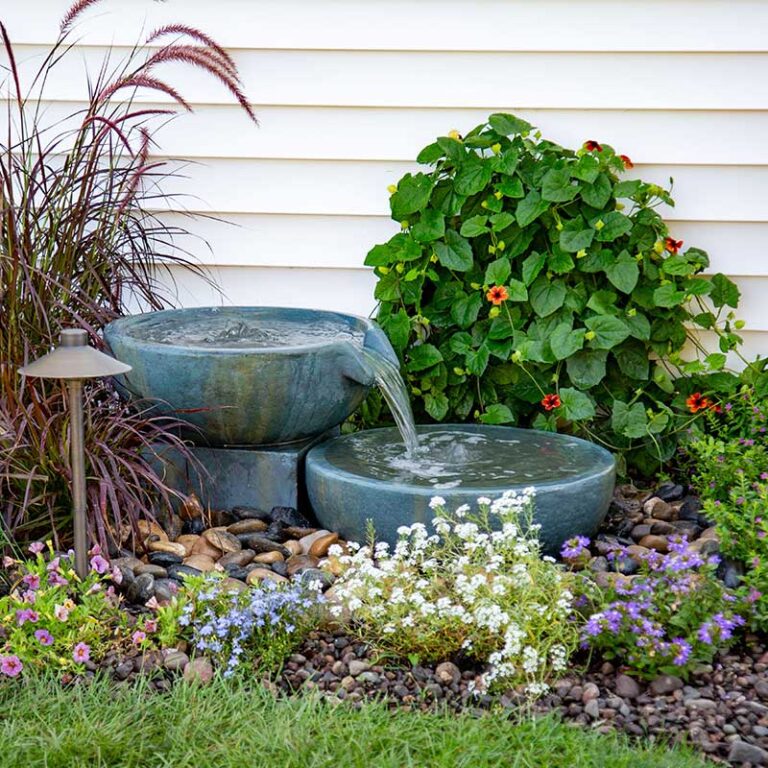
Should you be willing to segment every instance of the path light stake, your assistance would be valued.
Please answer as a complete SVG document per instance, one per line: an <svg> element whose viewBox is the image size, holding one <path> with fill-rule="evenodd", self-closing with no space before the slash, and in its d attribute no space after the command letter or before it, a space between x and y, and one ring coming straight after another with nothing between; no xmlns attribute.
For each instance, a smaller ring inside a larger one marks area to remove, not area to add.
<svg viewBox="0 0 768 768"><path fill-rule="evenodd" d="M60 346L37 360L19 369L21 375L46 379L62 379L66 381L70 416L70 439L74 533L75 568L79 578L84 579L87 574L86 486L83 413L83 383L85 379L98 378L130 372L131 367L89 346L87 332L82 329L64 329L60 337Z"/></svg>

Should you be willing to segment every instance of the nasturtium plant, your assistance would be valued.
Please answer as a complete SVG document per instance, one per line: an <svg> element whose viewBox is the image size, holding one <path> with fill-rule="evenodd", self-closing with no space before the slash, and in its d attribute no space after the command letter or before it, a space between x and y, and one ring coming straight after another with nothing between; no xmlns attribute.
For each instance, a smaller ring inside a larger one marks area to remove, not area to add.
<svg viewBox="0 0 768 768"><path fill-rule="evenodd" d="M673 454L676 435L692 415L675 404L680 375L704 373L712 368L706 355L687 361L681 356L695 326L718 333L721 351L715 360L740 344L732 311L740 299L737 287L726 276L701 277L709 262L706 252L673 239L657 208L662 204L675 205L667 189L640 180L620 178L632 162L609 146L590 140L575 152L544 139L530 124L512 115L496 114L461 138L455 131L424 148L417 159L430 170L406 174L391 190L391 214L402 230L369 252L365 263L375 269L378 319L400 356L419 418L527 425L549 430L567 430L596 438L646 467ZM377 409L369 404L365 418L375 422Z"/></svg>

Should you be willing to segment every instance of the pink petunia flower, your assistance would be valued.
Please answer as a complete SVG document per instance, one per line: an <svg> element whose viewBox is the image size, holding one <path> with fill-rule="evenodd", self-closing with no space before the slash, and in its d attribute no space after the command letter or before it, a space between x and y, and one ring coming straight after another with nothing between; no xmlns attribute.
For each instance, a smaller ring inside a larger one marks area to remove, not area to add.
<svg viewBox="0 0 768 768"><path fill-rule="evenodd" d="M0 673L9 677L16 677L23 671L23 665L20 659L15 655L6 656L0 657Z"/></svg>
<svg viewBox="0 0 768 768"><path fill-rule="evenodd" d="M17 624L20 626L27 622L36 623L39 619L39 614L33 609L16 610L16 616Z"/></svg>
<svg viewBox="0 0 768 768"><path fill-rule="evenodd" d="M33 555L37 555L43 552L45 546L42 542L34 542L28 547L28 551Z"/></svg>
<svg viewBox="0 0 768 768"><path fill-rule="evenodd" d="M123 575L121 570L117 566L113 566L111 573L111 578L114 583L118 585L122 583L123 579Z"/></svg>
<svg viewBox="0 0 768 768"><path fill-rule="evenodd" d="M35 631L34 635L40 644L44 646L48 646L52 645L54 641L53 637L49 631L44 629L39 630Z"/></svg>
<svg viewBox="0 0 768 768"><path fill-rule="evenodd" d="M69 584L68 580L63 577L56 571L50 571L48 579L50 586L65 586Z"/></svg>
<svg viewBox="0 0 768 768"><path fill-rule="evenodd" d="M106 574L109 569L109 564L106 559L99 554L94 555L90 561L90 565L91 569L100 575Z"/></svg>
<svg viewBox="0 0 768 768"><path fill-rule="evenodd" d="M145 621L145 631L149 633L153 633L157 631L157 621L153 619Z"/></svg>
<svg viewBox="0 0 768 768"><path fill-rule="evenodd" d="M22 581L30 590L34 591L38 589L40 585L40 579L39 575L33 573L29 573L23 577Z"/></svg>
<svg viewBox="0 0 768 768"><path fill-rule="evenodd" d="M2 562L4 568L10 568L18 562L12 557L5 555Z"/></svg>
<svg viewBox="0 0 768 768"><path fill-rule="evenodd" d="M133 633L132 637L132 641L135 645L139 645L146 640L146 632L138 630Z"/></svg>
<svg viewBox="0 0 768 768"><path fill-rule="evenodd" d="M69 617L69 610L66 606L62 605L56 605L54 608L54 615L56 619L62 622L66 622Z"/></svg>
<svg viewBox="0 0 768 768"><path fill-rule="evenodd" d="M73 658L75 662L82 663L86 662L90 660L90 648L85 642L80 642L74 647L73 654Z"/></svg>

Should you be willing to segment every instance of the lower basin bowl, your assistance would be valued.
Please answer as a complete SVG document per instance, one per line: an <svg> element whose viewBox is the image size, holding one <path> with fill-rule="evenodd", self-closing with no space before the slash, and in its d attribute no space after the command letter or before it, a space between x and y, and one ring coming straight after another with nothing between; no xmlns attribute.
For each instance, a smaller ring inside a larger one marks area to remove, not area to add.
<svg viewBox="0 0 768 768"><path fill-rule="evenodd" d="M396 428L368 430L332 439L310 450L306 462L306 482L310 502L320 524L352 541L365 542L369 523L373 524L377 539L395 545L399 526L422 522L429 527L434 514L428 504L435 495L444 498L449 512L466 503L476 508L478 498L496 499L506 490L520 491L532 485L536 490L534 522L542 525L539 534L544 553L556 554L565 540L576 535L593 536L606 515L615 483L615 460L607 450L584 440L566 435L508 427L480 425L434 425L417 427L421 445L413 457L408 457Z"/></svg>

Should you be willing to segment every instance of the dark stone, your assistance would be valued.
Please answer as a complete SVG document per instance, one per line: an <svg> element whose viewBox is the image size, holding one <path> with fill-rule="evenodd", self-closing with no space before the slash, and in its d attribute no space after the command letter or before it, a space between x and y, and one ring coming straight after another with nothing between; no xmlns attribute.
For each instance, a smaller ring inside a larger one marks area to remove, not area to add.
<svg viewBox="0 0 768 768"><path fill-rule="evenodd" d="M159 602L170 601L178 592L178 584L175 580L168 578L155 579L155 597Z"/></svg>
<svg viewBox="0 0 768 768"><path fill-rule="evenodd" d="M266 521L255 519L244 519L230 525L227 529L228 532L236 536L243 534L247 535L261 532L267 529L267 525Z"/></svg>
<svg viewBox="0 0 768 768"><path fill-rule="evenodd" d="M701 502L697 497L689 496L684 499L684 500L678 512L678 516L679 520L685 520L697 522L701 508Z"/></svg>
<svg viewBox="0 0 768 768"><path fill-rule="evenodd" d="M632 530L632 537L635 541L639 541L646 536L651 535L651 525L642 524L635 526Z"/></svg>
<svg viewBox="0 0 768 768"><path fill-rule="evenodd" d="M203 572L192 567L182 564L175 564L168 567L169 577L174 580L183 583L185 576L198 576Z"/></svg>
<svg viewBox="0 0 768 768"><path fill-rule="evenodd" d="M684 490L682 485L671 483L663 483L658 489L654 495L667 502L677 501L683 498Z"/></svg>
<svg viewBox="0 0 768 768"><path fill-rule="evenodd" d="M740 586L745 571L744 566L741 562L733 560L729 558L725 558L719 564L717 570L717 575L729 589L734 589Z"/></svg>
<svg viewBox="0 0 768 768"><path fill-rule="evenodd" d="M229 577L235 579L243 581L247 578L248 572L247 568L239 565L233 564L225 566L225 570Z"/></svg>
<svg viewBox="0 0 768 768"><path fill-rule="evenodd" d="M233 517L239 520L250 519L255 519L269 522L272 520L270 513L255 507L247 506L236 506L231 509Z"/></svg>
<svg viewBox="0 0 768 768"><path fill-rule="evenodd" d="M260 534L252 534L247 537L246 545L256 553L262 553L274 551L280 552L286 560L290 556L290 552L284 548L281 544L270 539Z"/></svg>
<svg viewBox="0 0 768 768"><path fill-rule="evenodd" d="M748 763L754 766L759 766L768 764L768 751L767 751L755 745L739 740L732 743L728 756L728 762L739 764Z"/></svg>
<svg viewBox="0 0 768 768"><path fill-rule="evenodd" d="M146 573L136 577L134 581L129 586L126 592L126 598L130 603L139 604L144 604L154 595L155 577L150 574Z"/></svg>
<svg viewBox="0 0 768 768"><path fill-rule="evenodd" d="M201 535L206 528L204 521L200 518L185 521L182 527L182 533L188 535Z"/></svg>
<svg viewBox="0 0 768 768"><path fill-rule="evenodd" d="M676 528L671 522L658 520L651 527L651 533L655 535L667 536L676 534Z"/></svg>
<svg viewBox="0 0 768 768"><path fill-rule="evenodd" d="M660 675L651 682L650 687L651 692L655 695L666 695L682 688L683 686L683 681L678 677L670 675Z"/></svg>
<svg viewBox="0 0 768 768"><path fill-rule="evenodd" d="M287 531L284 523L280 522L272 522L264 533L259 534L278 543L282 543L292 538L291 534Z"/></svg>
<svg viewBox="0 0 768 768"><path fill-rule="evenodd" d="M633 678L625 674L619 674L616 679L616 685L615 690L617 695L622 698L629 699L633 699L640 695L641 691L639 683Z"/></svg>
<svg viewBox="0 0 768 768"><path fill-rule="evenodd" d="M297 574L298 579L303 583L308 583L314 581L320 581L323 590L330 588L333 584L335 580L332 574L322 570L313 568L308 568L301 571Z"/></svg>
<svg viewBox="0 0 768 768"><path fill-rule="evenodd" d="M276 506L271 511L271 517L273 521L281 523L285 526L290 526L304 528L313 527L309 520L292 507L288 507Z"/></svg>
<svg viewBox="0 0 768 768"><path fill-rule="evenodd" d="M182 558L178 555L170 552L158 551L149 552L149 560L153 565L160 566L164 568L167 568L172 565L182 563Z"/></svg>
<svg viewBox="0 0 768 768"><path fill-rule="evenodd" d="M625 555L621 555L615 559L614 564L615 569L617 572L628 576L633 575L639 570L639 563L631 557Z"/></svg>
<svg viewBox="0 0 768 768"><path fill-rule="evenodd" d="M288 573L287 566L285 561L278 561L271 564L270 567L272 571L279 575L288 578Z"/></svg>
<svg viewBox="0 0 768 768"><path fill-rule="evenodd" d="M164 567L151 563L143 563L135 568L135 572L136 576L147 573L152 575L156 578L163 578L167 577L167 572Z"/></svg>
<svg viewBox="0 0 768 768"><path fill-rule="evenodd" d="M693 520L679 520L675 522L674 526L678 533L686 537L690 541L695 540L702 531L701 527Z"/></svg>
<svg viewBox="0 0 768 768"><path fill-rule="evenodd" d="M699 552L703 555L709 555L718 554L720 550L720 542L716 539L706 539L702 544Z"/></svg>
<svg viewBox="0 0 768 768"><path fill-rule="evenodd" d="M589 570L596 572L604 572L608 571L609 567L609 562L605 556L599 556L592 559L589 564Z"/></svg>

